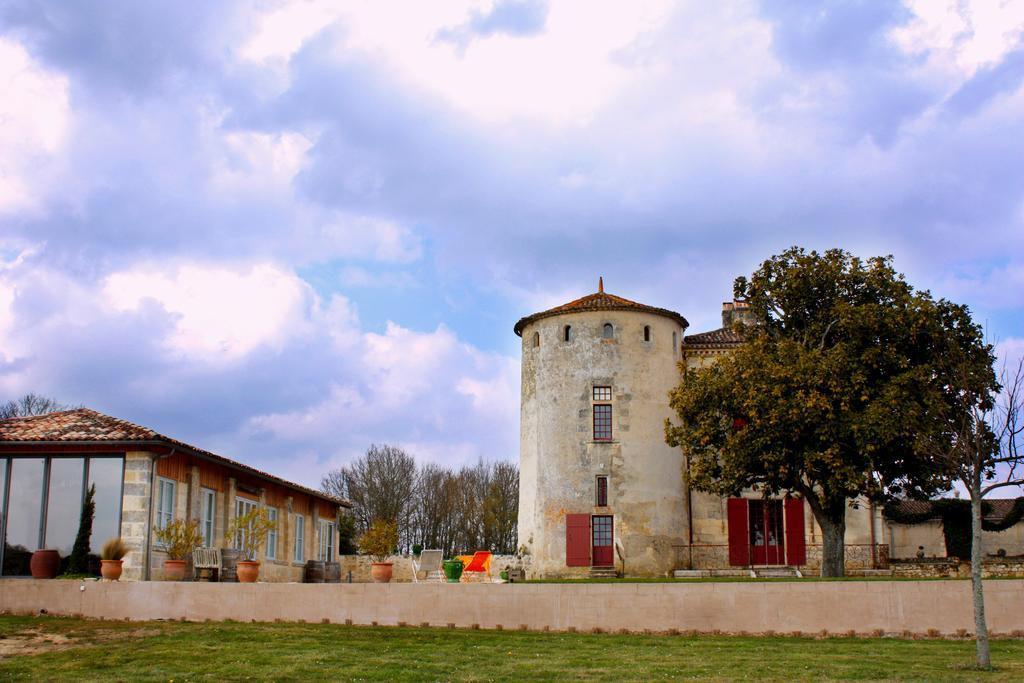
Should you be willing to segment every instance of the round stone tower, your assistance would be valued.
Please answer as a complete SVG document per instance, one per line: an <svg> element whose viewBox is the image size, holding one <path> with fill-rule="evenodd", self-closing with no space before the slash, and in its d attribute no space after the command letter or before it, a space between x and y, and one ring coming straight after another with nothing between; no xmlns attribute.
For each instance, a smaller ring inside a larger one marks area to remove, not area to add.
<svg viewBox="0 0 1024 683"><path fill-rule="evenodd" d="M612 572L612 567L633 576L662 576L671 570L675 562L673 546L686 543L686 522L681 453L664 442L664 420L669 417L668 392L679 382L680 345L688 322L677 312L645 305L606 293L600 281L597 292L570 303L520 319L513 329L522 339L522 359L519 542L529 554L532 577L582 576Z"/></svg>

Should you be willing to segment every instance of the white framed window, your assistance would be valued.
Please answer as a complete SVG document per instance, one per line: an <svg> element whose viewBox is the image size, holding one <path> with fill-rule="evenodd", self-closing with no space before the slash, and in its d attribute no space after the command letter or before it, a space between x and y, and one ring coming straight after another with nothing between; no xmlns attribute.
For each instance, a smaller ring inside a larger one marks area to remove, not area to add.
<svg viewBox="0 0 1024 683"><path fill-rule="evenodd" d="M200 491L201 517L201 531L203 538L204 547L214 547L216 496L215 491L203 488Z"/></svg>
<svg viewBox="0 0 1024 683"><path fill-rule="evenodd" d="M320 520L319 539L319 560L327 562L334 561L335 550L334 539L336 524L332 521Z"/></svg>
<svg viewBox="0 0 1024 683"><path fill-rule="evenodd" d="M176 483L172 480L160 477L158 480L158 491L156 513L156 526L161 529L166 528L174 518L176 487Z"/></svg>
<svg viewBox="0 0 1024 683"><path fill-rule="evenodd" d="M305 519L302 514L296 515L295 524L294 562L304 562L304 525Z"/></svg>
<svg viewBox="0 0 1024 683"><path fill-rule="evenodd" d="M236 500L236 508L235 512L237 518L245 515L256 509L258 505L256 501L238 497ZM243 536L244 530L240 529L236 533L234 544L236 549L242 549L243 541Z"/></svg>
<svg viewBox="0 0 1024 683"><path fill-rule="evenodd" d="M266 542L266 557L269 559L277 559L278 519L278 510L269 506L267 509L269 519L272 525L267 535Z"/></svg>

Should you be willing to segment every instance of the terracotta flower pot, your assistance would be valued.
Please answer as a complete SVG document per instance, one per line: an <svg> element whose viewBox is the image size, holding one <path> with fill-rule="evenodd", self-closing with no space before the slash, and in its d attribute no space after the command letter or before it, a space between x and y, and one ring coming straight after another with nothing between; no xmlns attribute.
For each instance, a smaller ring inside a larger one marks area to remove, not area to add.
<svg viewBox="0 0 1024 683"><path fill-rule="evenodd" d="M256 561L246 561L240 560L237 564L237 575L239 582L248 583L256 582L259 574L260 562Z"/></svg>
<svg viewBox="0 0 1024 683"><path fill-rule="evenodd" d="M170 581L180 581L184 579L186 574L187 564L187 560L179 560L167 559L164 563L164 579Z"/></svg>
<svg viewBox="0 0 1024 683"><path fill-rule="evenodd" d="M107 580L114 581L118 581L122 573L123 560L107 560L103 559L101 562L101 577Z"/></svg>
<svg viewBox="0 0 1024 683"><path fill-rule="evenodd" d="M60 563L60 556L58 551L54 549L41 549L34 552L30 559L30 571L33 578L40 579L53 579L58 574Z"/></svg>
<svg viewBox="0 0 1024 683"><path fill-rule="evenodd" d="M391 581L393 572L393 563L389 562L373 562L371 565L371 576L376 583L387 583Z"/></svg>

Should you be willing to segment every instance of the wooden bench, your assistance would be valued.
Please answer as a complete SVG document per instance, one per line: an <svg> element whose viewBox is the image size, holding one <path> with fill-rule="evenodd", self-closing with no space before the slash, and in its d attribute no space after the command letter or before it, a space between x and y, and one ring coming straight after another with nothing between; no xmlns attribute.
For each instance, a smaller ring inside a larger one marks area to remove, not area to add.
<svg viewBox="0 0 1024 683"><path fill-rule="evenodd" d="M196 579L202 581L215 581L219 580L222 567L221 552L220 548L214 548L196 547L193 551L192 555L193 567Z"/></svg>

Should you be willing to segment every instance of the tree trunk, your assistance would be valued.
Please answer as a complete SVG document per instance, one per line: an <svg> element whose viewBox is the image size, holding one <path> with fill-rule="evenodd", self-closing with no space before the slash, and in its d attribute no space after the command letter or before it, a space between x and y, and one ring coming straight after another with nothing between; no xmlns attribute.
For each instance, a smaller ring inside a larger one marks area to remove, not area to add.
<svg viewBox="0 0 1024 683"><path fill-rule="evenodd" d="M843 498L836 500L817 500L816 497L807 496L811 510L822 532L822 555L820 575L824 577L843 577L845 572L845 519L847 500Z"/></svg>
<svg viewBox="0 0 1024 683"><path fill-rule="evenodd" d="M982 577L982 503L981 484L976 475L971 487L972 540L971 551L971 578L973 593L973 602L975 622L977 664L980 669L991 669L989 640L984 605L984 601Z"/></svg>

